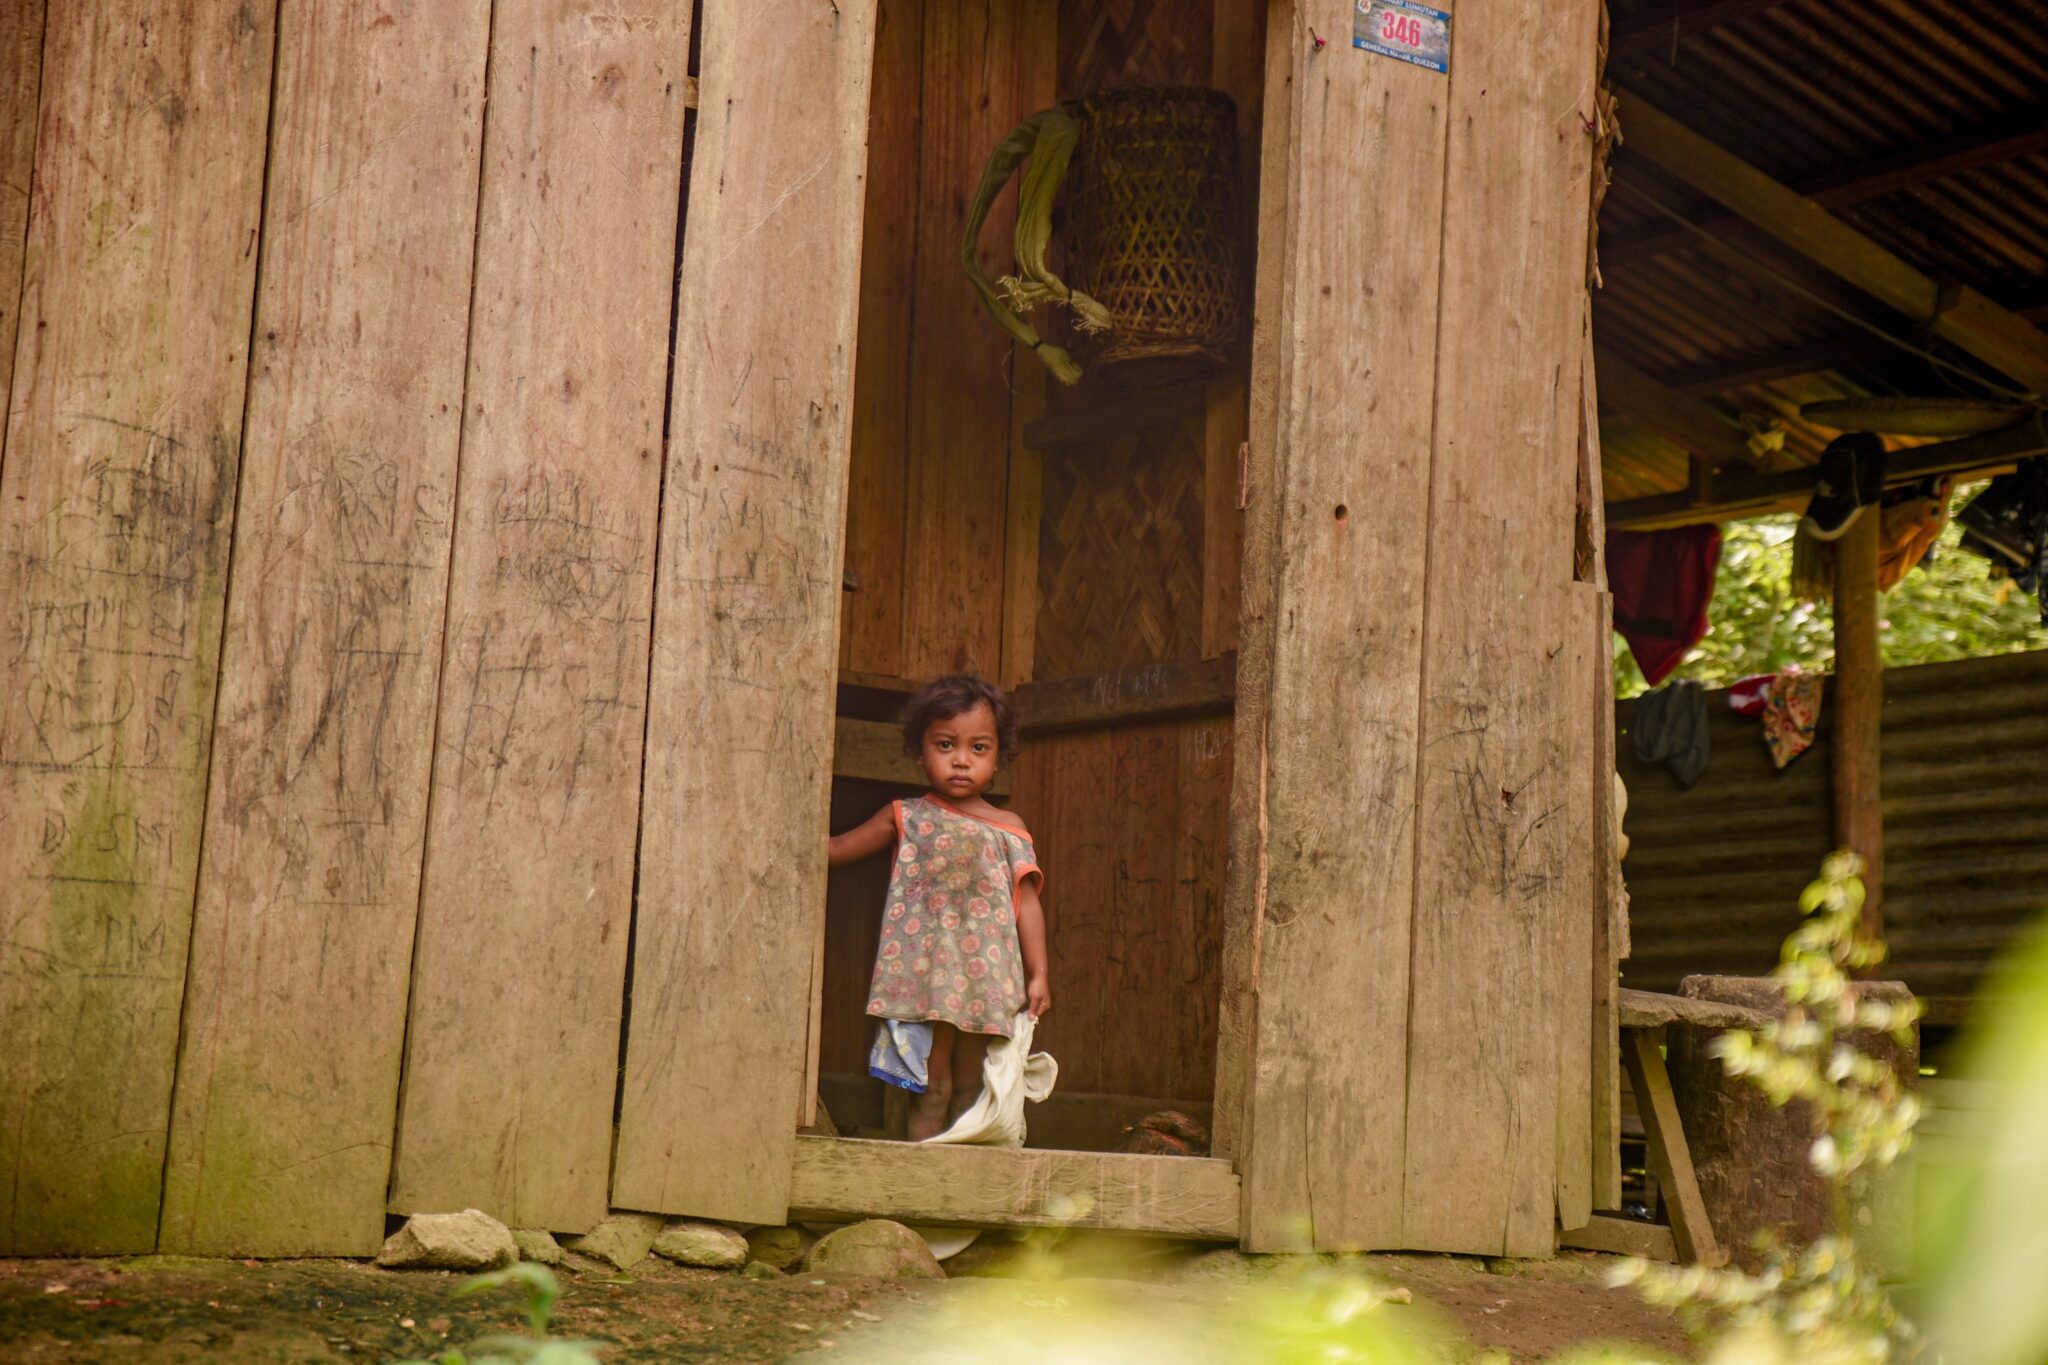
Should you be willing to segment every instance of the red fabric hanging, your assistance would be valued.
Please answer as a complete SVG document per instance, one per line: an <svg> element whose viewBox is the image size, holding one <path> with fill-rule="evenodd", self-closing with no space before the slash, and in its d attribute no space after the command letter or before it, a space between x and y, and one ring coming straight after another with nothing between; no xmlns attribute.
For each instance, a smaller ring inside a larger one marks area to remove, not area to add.
<svg viewBox="0 0 2048 1365"><path fill-rule="evenodd" d="M1615 628L1623 634L1648 684L1654 687L1664 680L1706 633L1722 538L1718 526L1702 525L1657 532L1609 531L1606 538L1606 558Z"/></svg>

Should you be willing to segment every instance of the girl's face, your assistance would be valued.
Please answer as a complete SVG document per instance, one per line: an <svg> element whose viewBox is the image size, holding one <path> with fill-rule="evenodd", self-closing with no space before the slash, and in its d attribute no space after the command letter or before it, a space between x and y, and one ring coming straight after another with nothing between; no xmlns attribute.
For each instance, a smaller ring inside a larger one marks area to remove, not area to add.
<svg viewBox="0 0 2048 1365"><path fill-rule="evenodd" d="M923 736L921 762L932 788L948 798L963 800L979 796L992 783L998 760L999 746L994 715L986 702L980 702L963 713L933 721Z"/></svg>

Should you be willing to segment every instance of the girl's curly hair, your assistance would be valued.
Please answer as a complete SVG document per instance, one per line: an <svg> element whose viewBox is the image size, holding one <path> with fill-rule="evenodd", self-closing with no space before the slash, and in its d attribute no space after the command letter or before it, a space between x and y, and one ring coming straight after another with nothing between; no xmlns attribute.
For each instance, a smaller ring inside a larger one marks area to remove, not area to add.
<svg viewBox="0 0 2048 1365"><path fill-rule="evenodd" d="M987 704L995 720L1000 766L1014 762L1020 751L1019 728L1016 715L1003 691L976 674L956 674L936 679L919 690L906 703L902 720L905 753L914 758L920 757L925 734L933 723L966 713L979 704Z"/></svg>

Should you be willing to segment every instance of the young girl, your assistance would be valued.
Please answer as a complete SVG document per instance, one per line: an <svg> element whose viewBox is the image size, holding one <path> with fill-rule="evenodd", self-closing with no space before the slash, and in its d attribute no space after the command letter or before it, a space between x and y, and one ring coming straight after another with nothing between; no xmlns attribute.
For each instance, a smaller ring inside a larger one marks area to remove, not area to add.
<svg viewBox="0 0 2048 1365"><path fill-rule="evenodd" d="M830 839L829 863L835 867L896 847L867 1013L881 1019L931 1023L932 1035L927 1067L928 1088L913 1104L909 1137L918 1141L937 1135L972 1104L981 1089L983 1058L991 1036L1008 1036L1020 1008L1040 1017L1050 1006L1044 922L1039 900L1042 875L1024 822L982 799L999 766L1016 758L1017 721L1002 692L977 676L957 675L938 679L915 694L907 705L903 727L906 751L920 762L931 788L923 797L893 802L858 827Z"/></svg>

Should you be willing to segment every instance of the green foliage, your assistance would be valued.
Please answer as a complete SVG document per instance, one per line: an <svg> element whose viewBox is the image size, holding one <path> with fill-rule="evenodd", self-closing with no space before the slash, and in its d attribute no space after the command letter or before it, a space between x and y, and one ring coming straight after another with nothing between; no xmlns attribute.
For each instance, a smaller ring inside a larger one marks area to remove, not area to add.
<svg viewBox="0 0 2048 1365"><path fill-rule="evenodd" d="M458 1297L467 1297L512 1285L524 1290L530 1337L502 1334L483 1337L471 1343L467 1351L450 1349L431 1361L408 1361L405 1365L598 1365L598 1342L550 1337L547 1331L561 1291L557 1279L547 1267L528 1262L519 1262L507 1268L470 1278L454 1291Z"/></svg>
<svg viewBox="0 0 2048 1365"><path fill-rule="evenodd" d="M1922 1006L1864 998L1849 974L1881 962L1883 945L1863 933L1861 863L1852 853L1837 852L1800 899L1806 918L1785 943L1774 977L1785 991L1786 1012L1755 1031L1728 1029L1711 1045L1726 1071L1759 1087L1777 1107L1799 1099L1812 1116L1815 1136L1808 1159L1836 1195L1835 1230L1803 1248L1770 1247L1765 1268L1758 1274L1702 1266L1664 1267L1633 1259L1618 1267L1610 1282L1634 1285L1650 1302L1676 1306L1694 1322L1719 1317L1729 1340L1743 1343L1743 1356L1714 1353L1713 1361L1761 1358L1880 1363L1913 1357L1920 1347L1916 1328L1899 1313L1877 1275L1862 1263L1851 1227L1868 1204L1868 1178L1907 1150L1922 1107L1889 1066L1858 1049L1850 1039L1855 1032L1883 1032L1908 1043Z"/></svg>
<svg viewBox="0 0 2048 1365"><path fill-rule="evenodd" d="M1834 666L1831 605L1801 601L1790 586L1796 516L1786 514L1726 524L1707 636L1671 676L1718 688L1753 674L1773 672L1795 665L1811 672L1827 672ZM1881 648L1887 668L2048 648L2048 629L2041 628L2035 600L2012 590L2011 582L1989 580L1985 560L1959 551L1960 528L1952 523L1941 535L1931 562L1914 570L1884 598ZM1618 634L1613 642L1617 696L1636 696L1646 689L1642 674ZM1975 488L1955 492L1951 506L1962 507Z"/></svg>

